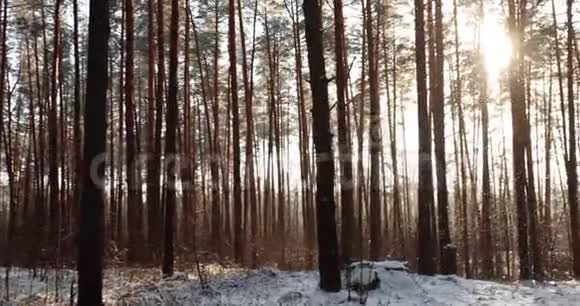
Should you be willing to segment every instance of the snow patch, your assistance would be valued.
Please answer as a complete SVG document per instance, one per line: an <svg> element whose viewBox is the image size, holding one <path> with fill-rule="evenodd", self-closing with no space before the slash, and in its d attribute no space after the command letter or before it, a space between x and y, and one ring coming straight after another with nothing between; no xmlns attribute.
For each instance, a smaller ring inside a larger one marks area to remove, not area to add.
<svg viewBox="0 0 580 306"><path fill-rule="evenodd" d="M191 274L180 273L170 279L162 279L158 271L151 269L132 270L126 269L108 270L105 274L104 298L107 305L147 306L152 305L309 305L359 305L358 300L347 301L347 289L334 293L325 293L318 288L319 277L317 271L289 272L266 268L255 270L223 269L222 273L209 276L209 286L202 289L198 279ZM407 272L405 263L393 261L371 263L381 282L380 288L369 292L367 305L580 305L580 283L573 281L566 282L526 283L518 282L507 284L476 280L469 280L456 276L423 276ZM48 271L44 280L38 278L32 279L30 271L23 269L12 269L10 276L10 300L6 301L4 279L0 283L0 306L31 305L69 305L70 290L77 291L74 284L75 272L68 270L60 271L60 299L55 302L55 271ZM0 268L3 277L6 269Z"/></svg>

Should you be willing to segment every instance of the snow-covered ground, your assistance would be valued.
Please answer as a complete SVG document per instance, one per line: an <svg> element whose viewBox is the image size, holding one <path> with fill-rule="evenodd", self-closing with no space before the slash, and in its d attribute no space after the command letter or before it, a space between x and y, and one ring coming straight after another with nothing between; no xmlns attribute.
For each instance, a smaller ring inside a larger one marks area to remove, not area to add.
<svg viewBox="0 0 580 306"><path fill-rule="evenodd" d="M202 290L195 274L179 273L171 279L161 280L155 270L108 270L105 277L105 298L107 305L273 305L359 305L356 293L351 293L355 300L348 302L346 289L336 293L325 293L318 289L318 276L316 271L294 272L283 272L278 270L265 268L256 270L224 269L216 272L215 267L210 267L209 288ZM374 263L374 270L380 279L380 288L369 292L367 305L580 305L580 283L573 281L565 282L500 284L486 281L468 280L454 276L441 276L427 277L399 270L402 266L396 262ZM74 273L70 271L62 271L59 288L60 301L55 303L55 272L48 273L48 281L31 280L29 270L13 269L10 278L10 301L5 301L6 290L4 278L0 287L0 305L70 305L71 289L74 295ZM3 278L5 270L0 268Z"/></svg>

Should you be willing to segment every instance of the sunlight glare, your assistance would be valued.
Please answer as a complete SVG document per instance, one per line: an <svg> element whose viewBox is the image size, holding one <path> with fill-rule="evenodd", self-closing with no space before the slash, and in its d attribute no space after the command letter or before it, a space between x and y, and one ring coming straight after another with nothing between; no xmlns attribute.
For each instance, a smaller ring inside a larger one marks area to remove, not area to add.
<svg viewBox="0 0 580 306"><path fill-rule="evenodd" d="M488 75L488 79L492 81L496 81L499 79L500 75L508 66L510 62L512 50L512 45L509 37L504 28L500 24L498 19L493 16L489 16L485 20L481 35L481 43L485 58L485 64Z"/></svg>

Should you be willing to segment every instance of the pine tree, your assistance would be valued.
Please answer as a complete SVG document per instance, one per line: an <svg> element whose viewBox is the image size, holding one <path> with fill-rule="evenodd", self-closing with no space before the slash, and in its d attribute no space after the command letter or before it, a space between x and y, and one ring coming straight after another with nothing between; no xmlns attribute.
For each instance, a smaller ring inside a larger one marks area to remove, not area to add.
<svg viewBox="0 0 580 306"><path fill-rule="evenodd" d="M303 10L305 18L306 39L308 54L308 62L310 73L310 83L313 101L313 138L317 157L316 198L317 224L319 257L320 289L327 291L339 291L341 287L338 253L338 245L336 229L334 193L334 163L332 151L332 136L330 130L330 115L328 93L328 80L326 75L323 49L321 8L318 0L303 0Z"/></svg>
<svg viewBox="0 0 580 306"><path fill-rule="evenodd" d="M108 74L109 6L108 0L90 0L90 9L87 73L85 119L85 131L83 173L83 180L81 198L79 228L78 271L78 305L102 306L104 240L104 199L103 192L104 166L97 163L105 152L107 122L106 121L106 109ZM96 166L96 175L93 174Z"/></svg>
<svg viewBox="0 0 580 306"><path fill-rule="evenodd" d="M426 80L425 45L424 0L415 0L415 32L417 79L418 107L419 129L419 158L418 162L419 168L418 207L419 218L418 231L418 273L430 275L435 274L434 247L431 238L431 220L430 209L433 199L433 191L432 176L430 122L428 113Z"/></svg>
<svg viewBox="0 0 580 306"><path fill-rule="evenodd" d="M178 69L178 61L177 56L178 52L179 0L172 0L171 5L170 38L169 63L169 77L166 122L165 149L166 177L164 183L165 204L164 207L164 240L162 270L163 276L172 276L174 268L174 240L176 204L177 171L176 140L177 120L178 105L177 107L178 85L177 75Z"/></svg>

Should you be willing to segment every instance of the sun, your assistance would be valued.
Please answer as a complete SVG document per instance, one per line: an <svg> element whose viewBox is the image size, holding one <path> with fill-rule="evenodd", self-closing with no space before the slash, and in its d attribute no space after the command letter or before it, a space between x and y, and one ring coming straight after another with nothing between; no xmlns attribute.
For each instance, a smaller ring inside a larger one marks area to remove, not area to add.
<svg viewBox="0 0 580 306"><path fill-rule="evenodd" d="M492 15L488 15L485 19L481 34L481 45L484 55L485 67L490 81L497 81L500 77L501 73L507 69L510 63L512 51L512 44L507 32L501 24L496 16Z"/></svg>

